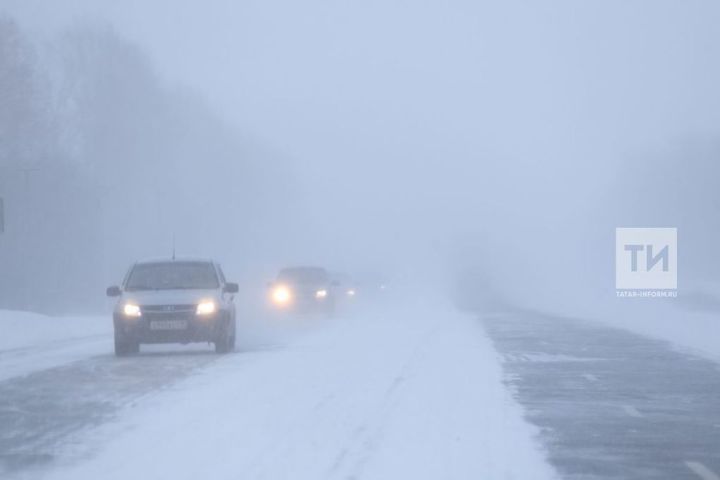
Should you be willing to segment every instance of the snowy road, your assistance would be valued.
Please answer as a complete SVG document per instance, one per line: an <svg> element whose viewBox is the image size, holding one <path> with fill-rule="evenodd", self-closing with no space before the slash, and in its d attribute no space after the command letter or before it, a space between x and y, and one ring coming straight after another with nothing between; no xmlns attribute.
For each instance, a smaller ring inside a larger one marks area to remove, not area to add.
<svg viewBox="0 0 720 480"><path fill-rule="evenodd" d="M5 380L64 365L98 355L106 354L112 345L112 325L105 316L50 317L33 313L0 310L0 382Z"/></svg>
<svg viewBox="0 0 720 480"><path fill-rule="evenodd" d="M58 445L70 440L73 433L89 426L99 425L110 418L120 407L181 377L216 358L209 353L174 355L165 354L161 356L145 355L141 363L132 359L117 359L107 353L107 341L104 355L0 382L0 464L10 471L16 471L53 461ZM25 352L25 358L33 358L32 352ZM45 353L39 353L41 359L49 358ZM70 342L84 347L84 343Z"/></svg>
<svg viewBox="0 0 720 480"><path fill-rule="evenodd" d="M108 347L112 345L112 334L102 334L83 336L47 342L34 346L0 350L0 364L2 368L0 372L0 381L9 379L80 360L93 355L100 355L108 352Z"/></svg>
<svg viewBox="0 0 720 480"><path fill-rule="evenodd" d="M506 379L517 393L517 397L528 413L527 418L543 430L542 438L548 449L551 462L566 479L684 479L717 480L720 476L720 370L715 362L675 350L670 344L624 331L589 323L525 313L484 317L484 324L498 351L503 354Z"/></svg>
<svg viewBox="0 0 720 480"><path fill-rule="evenodd" d="M201 475L222 479L384 479L388 478L591 479L657 478L717 480L720 470L720 368L712 361L675 350L670 344L606 326L527 313L484 316L481 321L448 308L422 306L378 310L330 321L310 319L271 326L248 325L238 353L218 357L205 345L145 347L140 356L116 359L106 334L52 341L41 348L26 346L0 352L4 375L0 385L0 475L12 479L194 479Z"/></svg>
<svg viewBox="0 0 720 480"><path fill-rule="evenodd" d="M107 353L0 382L0 453L7 478L90 479L171 478L175 480L203 478L228 479L306 479L467 478L550 479L556 477L535 437L537 431L522 419L523 412L503 385L498 357L475 318L450 309L425 305L381 310L325 322L310 321L306 328L270 329L247 338L241 351L225 357L186 348L156 351L118 360Z"/></svg>

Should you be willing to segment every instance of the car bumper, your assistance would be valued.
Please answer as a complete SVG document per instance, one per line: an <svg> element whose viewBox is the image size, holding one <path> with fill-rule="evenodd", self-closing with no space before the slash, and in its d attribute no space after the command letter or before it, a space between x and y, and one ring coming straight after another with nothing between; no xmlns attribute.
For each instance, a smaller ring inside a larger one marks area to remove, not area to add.
<svg viewBox="0 0 720 480"><path fill-rule="evenodd" d="M147 317L133 318L128 318L122 315L114 314L114 321L115 333L120 335L129 340L141 343L178 343L211 342L217 339L220 335L224 326L224 317L221 313L207 317L189 316L174 317L169 315L158 318Z"/></svg>
<svg viewBox="0 0 720 480"><path fill-rule="evenodd" d="M287 304L283 305L272 304L274 309L280 311L285 311L291 313L311 313L326 312L332 310L334 306L334 299L328 298L318 299L314 297L297 297Z"/></svg>

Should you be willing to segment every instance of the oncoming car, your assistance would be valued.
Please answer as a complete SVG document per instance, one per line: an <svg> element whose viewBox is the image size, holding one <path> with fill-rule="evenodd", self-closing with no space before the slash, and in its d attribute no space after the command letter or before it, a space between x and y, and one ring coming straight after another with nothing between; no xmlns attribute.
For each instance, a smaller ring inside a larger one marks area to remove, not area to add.
<svg viewBox="0 0 720 480"><path fill-rule="evenodd" d="M273 307L280 310L304 313L311 313L315 312L331 314L334 310L335 304L335 293L333 289L334 285L325 269L318 267L293 267L284 269L279 272L275 281L270 284L270 302Z"/></svg>
<svg viewBox="0 0 720 480"><path fill-rule="evenodd" d="M226 281L220 265L210 260L155 260L135 263L128 271L121 286L115 286L107 288L107 296L118 297L113 313L115 354L121 356L139 352L140 344L208 342L214 343L216 352L224 353L234 349L236 334L236 324L234 294L238 292L238 285Z"/></svg>
<svg viewBox="0 0 720 480"><path fill-rule="evenodd" d="M346 301L351 301L358 295L358 289L357 282L349 275L345 273L336 273L332 274L334 289L337 293L339 299L343 299Z"/></svg>

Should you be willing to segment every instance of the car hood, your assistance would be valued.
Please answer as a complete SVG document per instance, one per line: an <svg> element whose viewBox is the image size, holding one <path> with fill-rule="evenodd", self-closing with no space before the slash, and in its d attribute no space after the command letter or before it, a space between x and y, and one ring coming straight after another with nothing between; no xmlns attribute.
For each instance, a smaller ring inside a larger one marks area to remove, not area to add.
<svg viewBox="0 0 720 480"><path fill-rule="evenodd" d="M278 282L278 284L286 286L291 289L301 291L315 291L321 289L326 288L326 284L316 283L302 283L282 282Z"/></svg>
<svg viewBox="0 0 720 480"><path fill-rule="evenodd" d="M125 292L121 298L121 302L131 302L142 306L153 305L185 305L196 304L203 300L210 299L217 299L219 295L219 291L214 289L206 290L185 290L167 290L137 291Z"/></svg>

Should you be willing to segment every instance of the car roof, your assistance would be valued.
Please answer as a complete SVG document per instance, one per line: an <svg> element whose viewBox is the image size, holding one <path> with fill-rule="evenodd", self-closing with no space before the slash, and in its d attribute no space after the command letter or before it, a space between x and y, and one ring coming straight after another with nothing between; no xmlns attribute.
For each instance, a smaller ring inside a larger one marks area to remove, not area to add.
<svg viewBox="0 0 720 480"><path fill-rule="evenodd" d="M327 273L326 269L322 267L310 266L296 266L292 267L287 267L280 270L281 274L283 272L320 272Z"/></svg>
<svg viewBox="0 0 720 480"><path fill-rule="evenodd" d="M150 258L136 261L136 264L143 264L164 263L181 262L204 263L218 263L213 260L206 258L191 257L187 257L165 258L162 257L158 258Z"/></svg>

